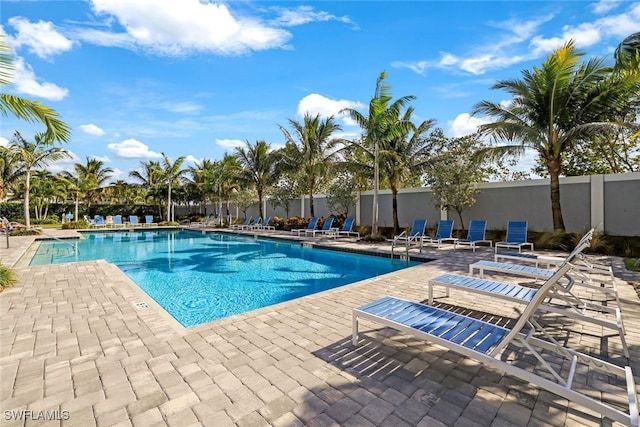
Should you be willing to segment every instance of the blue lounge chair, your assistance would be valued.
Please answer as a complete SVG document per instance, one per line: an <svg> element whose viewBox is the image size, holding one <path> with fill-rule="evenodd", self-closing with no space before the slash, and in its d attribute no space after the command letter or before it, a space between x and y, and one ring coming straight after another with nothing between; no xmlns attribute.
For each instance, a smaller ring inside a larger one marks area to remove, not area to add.
<svg viewBox="0 0 640 427"><path fill-rule="evenodd" d="M454 221L452 220L440 220L434 237L428 236L422 236L422 243L435 243L439 248L441 243L445 241L449 241L454 242L455 240L452 236Z"/></svg>
<svg viewBox="0 0 640 427"><path fill-rule="evenodd" d="M232 224L228 227L233 230L240 229L244 226L247 226L252 222L253 218L252 216L247 216L249 217L246 217L244 222L240 224Z"/></svg>
<svg viewBox="0 0 640 427"><path fill-rule="evenodd" d="M572 269L571 263L565 262L532 297L511 329L441 308L388 296L353 309L352 316L353 333L352 344L358 346L358 324L360 319L366 319L400 331L421 340L428 341L518 378L537 387L596 411L609 418L627 425L638 425L638 401L633 374L629 366L621 367L593 356L579 352L564 346L537 322L539 307L554 290L558 281ZM624 386L624 398L628 406L628 412L610 404L615 399L597 400L591 390L579 381L574 389L574 373L588 370L596 375L614 375ZM529 370L531 360L539 360L538 367L542 372Z"/></svg>
<svg viewBox="0 0 640 427"><path fill-rule="evenodd" d="M116 215L114 216L113 217L113 225L116 227L124 227L125 225L122 220L122 216L120 215Z"/></svg>
<svg viewBox="0 0 640 427"><path fill-rule="evenodd" d="M307 227L308 228L298 229L291 229L291 233L296 232L299 237L301 232L305 232L305 235L308 230L313 230L315 229L317 225L318 219L317 217L312 217Z"/></svg>
<svg viewBox="0 0 640 427"><path fill-rule="evenodd" d="M518 249L518 252L521 252L524 246L529 246L532 251L533 249L533 243L527 241L527 221L509 221L507 224L507 228L505 241L500 241L495 244L495 250L497 254L498 248L509 248Z"/></svg>
<svg viewBox="0 0 640 427"><path fill-rule="evenodd" d="M482 243L488 243L491 248L493 241L485 239L486 227L486 220L470 220L469 227L466 239L456 239L454 242L454 251L458 245L469 246L473 249L474 253L476 249L476 245Z"/></svg>
<svg viewBox="0 0 640 427"><path fill-rule="evenodd" d="M261 230L275 230L275 227L270 225L269 224L271 220L271 216L268 216L263 220L261 225L256 229Z"/></svg>
<svg viewBox="0 0 640 427"><path fill-rule="evenodd" d="M408 248L413 245L422 243L422 238L425 232L427 221L426 219L415 219L413 223L412 228L408 234L405 229L401 234L394 237L392 244L392 248L404 242L404 243Z"/></svg>
<svg viewBox="0 0 640 427"><path fill-rule="evenodd" d="M352 231L353 226L354 224L355 218L351 217L347 217L341 229L336 228L332 228L329 234L333 238L339 237L342 235L348 236L355 235L357 239L361 238L359 232Z"/></svg>
<svg viewBox="0 0 640 427"><path fill-rule="evenodd" d="M316 233L323 234L327 234L331 232L331 227L333 223L334 218L332 217L327 217L325 220L321 229L305 230L305 235L306 237L307 233L311 233L312 237L316 237Z"/></svg>
<svg viewBox="0 0 640 427"><path fill-rule="evenodd" d="M153 215L145 215L145 226L151 226L156 224L154 221Z"/></svg>
<svg viewBox="0 0 640 427"><path fill-rule="evenodd" d="M96 227L106 227L106 223L104 219L101 215L95 215L94 218L94 223Z"/></svg>
<svg viewBox="0 0 640 427"><path fill-rule="evenodd" d="M95 220L90 218L88 215L84 215L83 217L85 221L89 224L90 227L95 227Z"/></svg>
<svg viewBox="0 0 640 427"><path fill-rule="evenodd" d="M138 216L136 215L130 215L129 218L129 224L133 226L139 225L138 218Z"/></svg>
<svg viewBox="0 0 640 427"><path fill-rule="evenodd" d="M244 224L239 227L240 230L249 230L258 225L261 224L262 218L260 217L256 217L253 221L246 225L244 225Z"/></svg>

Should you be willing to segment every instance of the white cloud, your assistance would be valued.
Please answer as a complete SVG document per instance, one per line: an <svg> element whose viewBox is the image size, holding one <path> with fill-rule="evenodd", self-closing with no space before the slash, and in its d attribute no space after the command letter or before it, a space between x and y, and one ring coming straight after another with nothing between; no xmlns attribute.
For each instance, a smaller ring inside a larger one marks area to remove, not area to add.
<svg viewBox="0 0 640 427"><path fill-rule="evenodd" d="M66 150L69 156L57 161L49 163L45 168L51 172L55 174L65 171L74 173L74 165L77 163L82 163L82 160L74 153L68 150Z"/></svg>
<svg viewBox="0 0 640 427"><path fill-rule="evenodd" d="M407 68L419 74L424 75L428 69L434 68L443 69L457 68L466 72L477 75L483 74L490 70L504 68L533 58L531 53L518 54L514 51L518 45L528 40L542 24L552 19L552 14L523 21L514 19L490 24L503 32L492 31L493 40L484 46L476 47L467 55L458 55L448 52L440 52L440 59L411 61L397 61L391 64L397 68Z"/></svg>
<svg viewBox="0 0 640 427"><path fill-rule="evenodd" d="M344 23L354 25L354 29L358 29L357 28L351 19L345 16L336 16L324 11L314 11L313 7L309 6L300 6L293 9L289 9L278 7L274 8L279 14L278 18L272 21L274 24L282 26L297 26L312 22L338 21Z"/></svg>
<svg viewBox="0 0 640 427"><path fill-rule="evenodd" d="M81 125L79 126L81 130L88 134L96 136L101 136L105 134L104 130L97 126L98 125L90 124L84 124L86 125Z"/></svg>
<svg viewBox="0 0 640 427"><path fill-rule="evenodd" d="M7 147L9 145L9 141L5 138L0 136L0 146L5 147Z"/></svg>
<svg viewBox="0 0 640 427"><path fill-rule="evenodd" d="M302 116L307 113L313 115L318 114L323 117L336 116L340 116L340 111L345 108L360 109L364 108L366 106L360 102L341 99L342 100L336 100L328 98L318 94L312 93L302 98L299 102L297 111L298 115ZM343 115L342 119L344 123L352 126L357 124L351 120L351 119Z"/></svg>
<svg viewBox="0 0 640 427"><path fill-rule="evenodd" d="M607 38L612 38L621 39L633 33L640 31L640 3L633 3L628 10L620 14L607 16L598 19L593 22L582 23L575 26L565 25L562 30L562 34L558 36L547 38L540 36L533 37L530 44L535 54L539 55L550 52L571 39L573 39L578 48L584 48L589 47Z"/></svg>
<svg viewBox="0 0 640 427"><path fill-rule="evenodd" d="M476 132L479 126L491 122L486 118L474 117L467 113L462 113L457 116L454 120L448 122L449 126L449 134L455 138L464 136L472 134Z"/></svg>
<svg viewBox="0 0 640 427"><path fill-rule="evenodd" d="M57 31L51 22L40 21L33 23L27 19L22 17L12 17L7 22L16 29L17 33L12 39L11 44L16 49L22 46L27 46L30 52L43 59L47 59L57 54L70 50L73 46L73 42Z"/></svg>
<svg viewBox="0 0 640 427"><path fill-rule="evenodd" d="M35 96L53 101L58 101L64 99L68 94L68 89L62 88L52 83L45 82L43 83L38 82L37 78L29 65L24 63L24 59L20 57L16 57L14 63L14 68L12 82L15 87L15 90L19 93Z"/></svg>
<svg viewBox="0 0 640 427"><path fill-rule="evenodd" d="M241 146L245 145L245 141L244 140L234 139L216 139L215 142L218 145L224 148L230 148L232 149Z"/></svg>
<svg viewBox="0 0 640 427"><path fill-rule="evenodd" d="M138 0L133 2L129 0L91 0L92 6L96 14L105 16L107 20L117 21L123 32L94 30L77 30L77 38L96 44L146 50L161 55L182 55L198 52L209 52L219 54L241 54L253 51L285 47L292 34L287 31L267 24L255 18L234 15L227 4L205 2L197 0Z"/></svg>
<svg viewBox="0 0 640 427"><path fill-rule="evenodd" d="M597 14L602 14L610 11L618 7L622 0L601 0L591 5L593 12Z"/></svg>
<svg viewBox="0 0 640 427"><path fill-rule="evenodd" d="M111 183L115 182L119 180L123 180L129 182L129 177L128 172L122 170L117 168L113 168L112 171L109 181Z"/></svg>
<svg viewBox="0 0 640 427"><path fill-rule="evenodd" d="M168 103L162 104L162 108L172 112L179 113L193 113L202 110L203 106L195 103L187 102L172 102Z"/></svg>
<svg viewBox="0 0 640 427"><path fill-rule="evenodd" d="M198 163L202 161L204 159L202 158L197 158L194 156L190 154L184 157L186 162L194 163Z"/></svg>
<svg viewBox="0 0 640 427"><path fill-rule="evenodd" d="M109 157L107 156L101 156L91 155L90 157L95 160L100 161L104 163L110 163L111 161Z"/></svg>
<svg viewBox="0 0 640 427"><path fill-rule="evenodd" d="M128 139L118 143L111 143L107 145L107 148L113 152L117 157L135 159L144 159L161 158L162 154L151 151L147 145L135 139Z"/></svg>

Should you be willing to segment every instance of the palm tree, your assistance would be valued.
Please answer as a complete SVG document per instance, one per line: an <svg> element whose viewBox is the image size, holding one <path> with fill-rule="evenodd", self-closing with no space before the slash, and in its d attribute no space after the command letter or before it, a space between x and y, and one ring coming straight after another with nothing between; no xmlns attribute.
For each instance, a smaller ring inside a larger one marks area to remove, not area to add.
<svg viewBox="0 0 640 427"><path fill-rule="evenodd" d="M640 32L636 32L625 38L617 47L614 53L614 57L616 62L616 70L625 70L637 72L640 71Z"/></svg>
<svg viewBox="0 0 640 427"><path fill-rule="evenodd" d="M186 170L181 168L186 156L179 156L173 163L170 158L163 153L161 153L163 157L161 171L161 181L168 186L167 197L167 221L172 221L171 210L172 187L180 182L181 177L185 174Z"/></svg>
<svg viewBox="0 0 640 427"><path fill-rule="evenodd" d="M135 202L138 197L139 187L133 184L127 182L123 180L118 180L113 182L105 189L109 195L112 203L121 204L131 204Z"/></svg>
<svg viewBox="0 0 640 427"><path fill-rule="evenodd" d="M616 79L611 78L611 69L604 66L601 59L592 59L580 65L579 60L584 54L575 50L574 43L570 41L550 54L540 66L522 72L522 79L504 80L497 82L492 89L505 89L513 98L507 106L484 100L474 106L474 114L484 114L496 120L480 127L479 132L483 135L491 135L495 141L517 142L515 144L495 146L481 151L481 155L497 158L506 155L521 155L527 147L536 150L550 177L550 194L554 229L565 230L560 200L559 177L562 173L562 155L582 139L587 140L604 131L620 127L621 123L610 122L610 117L618 117L633 93L637 95L640 73L623 75Z"/></svg>
<svg viewBox="0 0 640 427"><path fill-rule="evenodd" d="M7 196L7 194L12 187L21 177L23 175L23 171L20 167L16 153L16 151L5 147L0 147L0 202L4 200Z"/></svg>
<svg viewBox="0 0 640 427"><path fill-rule="evenodd" d="M24 174L24 194L23 198L24 212L24 217L26 228L30 227L30 184L32 171L36 168L44 166L50 161L55 161L63 158L69 156L67 152L59 147L52 147L44 148L48 145L45 141L45 135L40 133L34 136L34 142L28 142L17 130L14 135L14 139L8 148L15 150L18 159Z"/></svg>
<svg viewBox="0 0 640 427"><path fill-rule="evenodd" d="M378 236L378 202L379 180L380 150L386 143L394 140L407 133L411 126L410 122L398 120L402 110L409 101L414 100L415 96L404 96L392 102L391 87L385 81L387 74L383 70L377 79L374 95L370 101L367 116L354 109L348 108L340 112L345 113L361 127L364 134L359 146L373 159L374 193L372 223L372 236ZM394 213L394 227L398 229L396 209ZM397 200L393 203L397 209Z"/></svg>
<svg viewBox="0 0 640 427"><path fill-rule="evenodd" d="M215 189L211 184L210 180L206 178L212 174L212 172L215 167L215 162L209 159L203 159L200 163L196 162L193 166L188 167L187 170L191 177L189 181L194 185L197 190L194 194L200 196L200 199L196 202L204 202L205 208L205 215L206 213L206 205L215 195Z"/></svg>
<svg viewBox="0 0 640 427"><path fill-rule="evenodd" d="M210 169L206 169L204 173L205 179L209 186L215 189L214 192L220 202L224 201L226 209L226 216L230 218L230 201L235 193L241 190L240 178L242 168L236 156L225 153L223 159L214 161Z"/></svg>
<svg viewBox="0 0 640 427"><path fill-rule="evenodd" d="M284 156L283 162L293 169L299 171L310 200L310 216L315 216L313 195L318 185L326 176L336 157L336 147L342 141L332 137L334 133L341 130L341 126L336 123L333 116L321 120L319 114L312 116L306 112L302 123L292 119L287 120L294 131L293 136L284 126L279 126L285 137L286 145L283 151Z"/></svg>
<svg viewBox="0 0 640 427"><path fill-rule="evenodd" d="M84 182L84 197L87 204L87 211L90 215L90 209L91 205L95 200L98 193L103 185L111 176L113 169L104 166L104 162L94 158L86 157L86 164L76 163L74 168L80 180Z"/></svg>
<svg viewBox="0 0 640 427"><path fill-rule="evenodd" d="M5 118L10 113L21 119L31 122L42 122L46 127L46 131L43 136L43 141L69 141L71 131L69 126L61 120L56 112L52 109L41 104L40 102L28 100L17 96L4 93L0 93L0 112ZM8 45L4 41L5 34L0 34L0 84L4 86L11 84L13 68L14 70L12 51Z"/></svg>
<svg viewBox="0 0 640 427"><path fill-rule="evenodd" d="M73 194L74 204L75 208L74 211L74 215L75 221L79 221L79 205L81 199L89 189L91 187L91 183L83 180L78 173L76 169L74 172L64 171L60 174L61 178L65 183L67 190Z"/></svg>
<svg viewBox="0 0 640 427"><path fill-rule="evenodd" d="M246 140L246 147L240 147L236 148L236 155L243 169L244 178L255 187L258 197L260 217L264 218L263 205L263 200L264 192L278 181L279 177L279 167L280 155L278 151L271 150L271 146L264 141L261 140L252 145Z"/></svg>

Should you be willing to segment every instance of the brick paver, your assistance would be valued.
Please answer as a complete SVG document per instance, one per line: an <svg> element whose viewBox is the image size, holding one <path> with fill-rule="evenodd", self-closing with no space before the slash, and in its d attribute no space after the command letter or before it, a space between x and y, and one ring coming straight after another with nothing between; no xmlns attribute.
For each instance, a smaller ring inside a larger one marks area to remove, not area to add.
<svg viewBox="0 0 640 427"><path fill-rule="evenodd" d="M444 349L372 323L361 321L362 339L357 349L351 345L351 308L383 296L392 295L424 302L428 278L449 270L464 273L472 260L492 258L489 249L453 251L446 248L425 250L425 255L437 261L322 293L186 329L179 328L154 306L139 311L132 304L138 300L150 301L114 266L103 261L34 267L17 267L21 284L0 293L0 411L41 410L67 410L70 418L53 425L171 425L293 426L297 425L464 426L513 425L612 425L589 410ZM457 291L447 300L442 289L436 289L436 304L467 312L486 313L508 325L518 316L517 306ZM620 279L618 283L636 381L640 384L640 302L632 287ZM603 341L601 329L564 323L566 343L584 351L605 351L616 362L622 350L614 335ZM28 248L34 238L13 238L11 252L0 248L2 261L13 265ZM327 244L388 251L388 246L329 241L316 239ZM575 381L585 383L585 372L578 372ZM598 378L589 386L607 388ZM3 426L23 423L3 419ZM45 420L26 425L50 425Z"/></svg>

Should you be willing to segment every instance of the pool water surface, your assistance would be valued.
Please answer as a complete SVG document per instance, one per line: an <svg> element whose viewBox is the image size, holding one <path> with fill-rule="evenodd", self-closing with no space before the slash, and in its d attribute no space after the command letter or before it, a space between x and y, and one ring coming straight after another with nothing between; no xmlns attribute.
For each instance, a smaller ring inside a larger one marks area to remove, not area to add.
<svg viewBox="0 0 640 427"><path fill-rule="evenodd" d="M76 241L42 241L30 265L38 265L104 259L116 265L179 322L186 327L195 325L363 280L418 264L414 262L314 248L302 247L300 243L273 239L260 239L223 233L205 233L183 230L165 231L129 231L84 233L84 238Z"/></svg>

